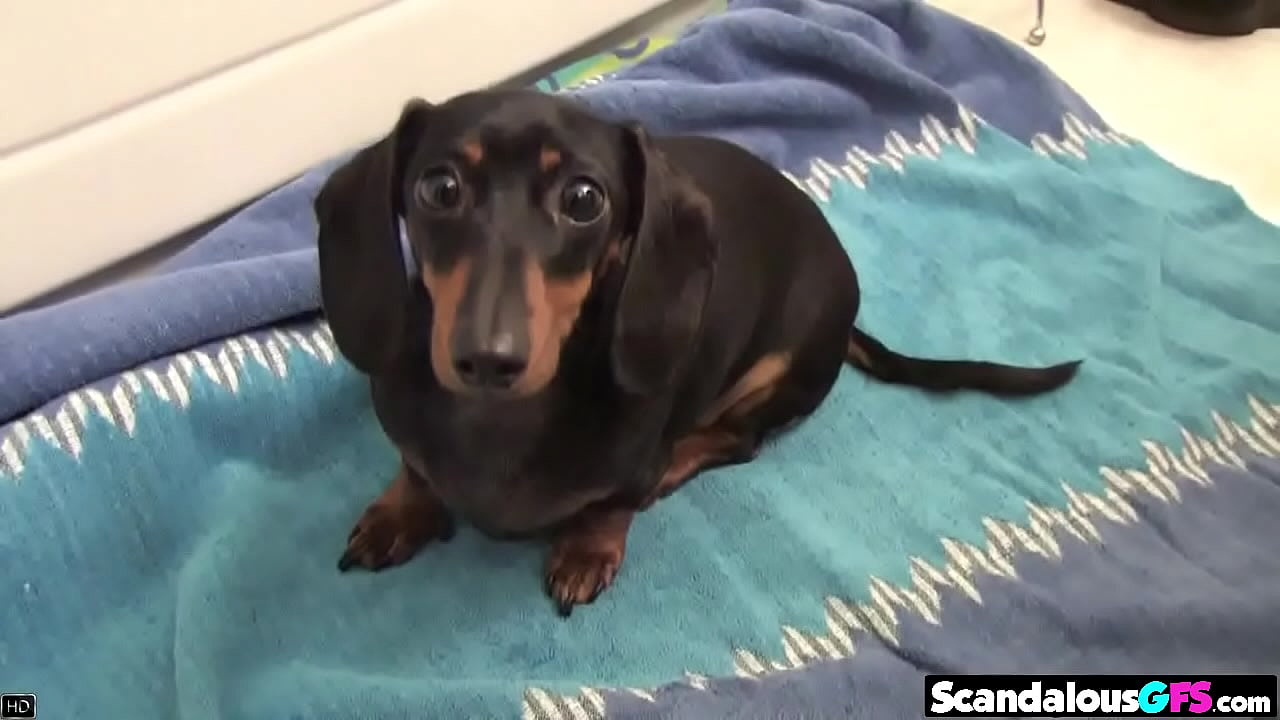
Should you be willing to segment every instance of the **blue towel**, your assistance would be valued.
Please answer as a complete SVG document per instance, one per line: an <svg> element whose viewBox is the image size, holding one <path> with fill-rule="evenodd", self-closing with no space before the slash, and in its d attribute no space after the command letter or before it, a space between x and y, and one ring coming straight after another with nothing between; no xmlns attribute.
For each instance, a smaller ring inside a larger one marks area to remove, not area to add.
<svg viewBox="0 0 1280 720"><path fill-rule="evenodd" d="M53 400L0 431L0 675L7 691L35 691L49 717L229 718L606 717L921 717L924 672L1264 672L1280 665L1280 530L1280 241L1280 230L1253 216L1230 188L1183 172L1110 127L1045 68L992 34L910 0L736 2L642 64L574 94L607 116L639 118L659 131L712 133L741 143L782 168L826 213L861 272L864 326L901 351L1036 363L1085 358L1080 378L1058 394L1015 402L969 394L938 398L845 373L820 411L749 464L710 472L637 519L619 581L597 602L562 621L541 594L542 546L487 541L471 530L388 573L339 575L333 567L352 522L389 479L397 459L369 409L367 383L338 356L316 309L311 198L333 164L317 169L221 226L156 277L63 307L5 321L0 384L13 410ZM116 351L111 360L41 375L39 368L77 354L86 337ZM33 360L10 349L40 321L45 344ZM186 301L154 294L180 285L198 288ZM101 318L116 317L118 337L104 332Z"/></svg>

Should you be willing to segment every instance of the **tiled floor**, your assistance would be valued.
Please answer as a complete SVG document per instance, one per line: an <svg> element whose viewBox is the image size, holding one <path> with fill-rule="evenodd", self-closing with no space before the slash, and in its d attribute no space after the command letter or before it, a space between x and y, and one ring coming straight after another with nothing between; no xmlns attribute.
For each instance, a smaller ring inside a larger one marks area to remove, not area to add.
<svg viewBox="0 0 1280 720"><path fill-rule="evenodd" d="M1189 170L1234 185L1256 212L1280 224L1280 89L1280 30L1266 30L1244 38L1221 39L1180 33L1150 20L1147 16L1107 0L1047 0L1047 42L1036 48L1023 42L1034 21L1036 0L929 0L933 4L996 31L1022 44L1082 94L1114 127L1149 144L1169 160Z"/></svg>

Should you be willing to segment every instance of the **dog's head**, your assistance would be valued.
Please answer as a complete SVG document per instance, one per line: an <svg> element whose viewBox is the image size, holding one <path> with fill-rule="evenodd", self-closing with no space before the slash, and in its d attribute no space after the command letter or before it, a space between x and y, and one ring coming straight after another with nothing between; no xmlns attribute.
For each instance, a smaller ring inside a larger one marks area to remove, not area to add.
<svg viewBox="0 0 1280 720"><path fill-rule="evenodd" d="M344 356L366 374L377 374L402 359L408 332L422 332L430 322L430 366L440 384L453 392L503 397L532 395L546 386L557 374L562 346L579 323L580 309L608 272L623 274L609 325L613 371L620 386L633 393L654 392L672 381L695 342L714 267L708 202L689 180L669 166L642 129L605 122L566 101L533 91L489 91L463 95L436 106L418 99L407 103L390 135L364 149L332 174L316 198L322 301L335 339ZM414 315L410 282L422 282L431 302L426 318ZM407 273L399 239L403 220L415 273Z"/></svg>

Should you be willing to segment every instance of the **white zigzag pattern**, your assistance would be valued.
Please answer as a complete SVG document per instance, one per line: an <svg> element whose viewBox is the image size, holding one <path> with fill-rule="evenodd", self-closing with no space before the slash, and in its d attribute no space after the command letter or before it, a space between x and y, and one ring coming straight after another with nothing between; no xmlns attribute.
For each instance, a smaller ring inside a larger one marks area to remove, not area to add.
<svg viewBox="0 0 1280 720"><path fill-rule="evenodd" d="M95 415L133 436L138 426L137 399L143 392L184 409L190 405L190 386L198 372L229 393L239 393L242 374L251 361L278 377L287 377L290 360L300 356L290 352L296 349L329 366L338 358L330 330L325 322L318 321L303 327L242 335L215 345L174 355L165 363L156 367L145 367L125 372L108 389L86 388L70 393L60 405L32 413L11 425L0 441L0 473L18 480L25 470L25 461L36 438L79 459L83 451L82 437L89 418Z"/></svg>
<svg viewBox="0 0 1280 720"><path fill-rule="evenodd" d="M1089 141L1117 144L1127 148L1136 143L1134 139L1112 130L1101 129L1085 123L1073 114L1067 114L1063 123L1063 134L1057 138L1046 133L1037 133L1031 140L1031 148L1043 156L1060 155L1070 155L1082 160L1087 159L1086 146Z"/></svg>
<svg viewBox="0 0 1280 720"><path fill-rule="evenodd" d="M873 152L857 145L849 149L842 160L835 163L822 158L811 161L808 176L802 179L784 171L787 178L812 197L824 203L830 202L833 183L846 182L865 191L874 167L885 167L902 175L909 158L938 159L947 147L956 147L971 155L977 153L979 138L978 128L990 124L969 108L960 105L958 114L959 126L949 127L935 116L929 115L920 121L920 134L916 141L909 140L896 130L886 136L882 151ZM1113 144L1129 147L1137 141L1113 130L1093 126L1072 113L1066 113L1062 122L1062 134L1056 137L1047 133L1037 133L1031 140L1031 148L1041 155L1071 155L1082 160L1087 159L1087 145L1091 142Z"/></svg>
<svg viewBox="0 0 1280 720"><path fill-rule="evenodd" d="M1031 552L1052 560L1061 559L1059 540L1069 536L1089 544L1103 541L1096 524L1103 520L1124 526L1140 520L1130 500L1150 497L1167 503L1181 501L1180 483L1190 482L1206 488L1215 484L1204 468L1212 464L1247 469L1247 464L1237 451L1244 448L1265 457L1280 457L1280 406L1268 406L1250 395L1251 415L1248 428L1213 412L1212 418L1216 433L1209 439L1181 429L1184 444L1180 452L1151 441L1141 442L1147 457L1144 469L1099 468L1106 487L1097 492L1085 492L1062 483L1068 501L1065 509L1048 508L1029 502L1027 520L1019 524L987 517L982 521L986 531L985 548L945 538L941 541L947 561L938 568L917 557L911 557L911 585L901 587L872 576L867 603L851 603L832 596L825 600L828 635L809 634L788 626L782 629L785 660L769 660L744 649L734 653L738 675L749 677L798 668L814 661L845 658L855 654L854 633L871 632L896 645L899 610L910 612L938 625L942 588L957 588L977 604L983 602L974 582L983 574L1017 579L1011 559L1020 553Z"/></svg>
<svg viewBox="0 0 1280 720"><path fill-rule="evenodd" d="M1204 437L1181 428L1183 445L1180 451L1152 441L1141 441L1146 457L1145 467L1124 469L1100 467L1104 489L1087 493L1062 482L1067 507L1060 509L1027 502L1027 519L1020 523L986 517L981 520L987 534L983 547L947 538L940 539L947 560L937 567L918 557L910 557L910 585L898 585L873 576L869 580L868 601L860 603L831 596L824 599L826 634L810 633L791 626L781 627L783 657L775 660L742 648L734 652L735 672L740 677L751 678L798 669L815 662L851 658L856 652L856 636L869 632L896 646L901 613L911 613L937 626L941 623L942 591L955 589L980 605L983 601L976 584L979 577L1018 578L1013 561L1019 554L1034 553L1054 561L1062 558L1061 542L1069 537L1090 544L1103 542L1097 525L1104 521L1123 526L1141 521L1131 501L1138 498L1155 499L1168 503L1182 500L1181 484L1189 482L1205 488L1215 484L1205 467L1213 465L1248 468L1239 451L1250 451L1266 458L1280 458L1280 405L1269 405L1250 395L1251 416L1242 425L1213 411L1214 436ZM561 697L532 687L524 694L524 717L528 720L600 720L606 716L601 693L615 690L607 688L582 688L578 697ZM687 672L684 684L706 690L708 678ZM653 702L653 692L629 688L624 691Z"/></svg>

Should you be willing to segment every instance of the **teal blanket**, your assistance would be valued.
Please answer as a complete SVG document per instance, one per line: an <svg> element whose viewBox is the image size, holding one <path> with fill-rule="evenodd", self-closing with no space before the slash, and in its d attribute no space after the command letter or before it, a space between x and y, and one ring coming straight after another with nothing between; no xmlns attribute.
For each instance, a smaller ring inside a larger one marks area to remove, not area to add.
<svg viewBox="0 0 1280 720"><path fill-rule="evenodd" d="M737 3L638 65L577 95L603 113L637 115L659 128L714 132L747 145L785 170L825 211L861 272L864 326L906 353L1038 363L1085 357L1078 381L1054 395L1014 403L971 394L939 398L845 374L819 412L748 465L713 471L637 519L618 583L598 602L562 620L541 593L542 546L488 541L469 529L389 573L340 575L334 568L351 522L394 473L397 457L372 416L366 382L337 355L325 325L313 315L277 319L76 388L0 430L0 684L6 692L38 692L41 717L225 718L704 717L920 717L924 671L1256 671L1280 665L1280 529L1280 306L1280 230L1253 215L1231 189L1176 169L1138 141L1117 133L1037 63L992 35L911 1ZM307 204L332 163L287 186L212 237L245 237L264 216L306 250L315 240Z"/></svg>

